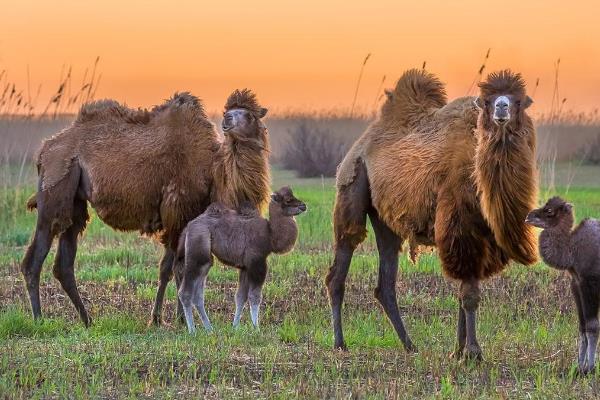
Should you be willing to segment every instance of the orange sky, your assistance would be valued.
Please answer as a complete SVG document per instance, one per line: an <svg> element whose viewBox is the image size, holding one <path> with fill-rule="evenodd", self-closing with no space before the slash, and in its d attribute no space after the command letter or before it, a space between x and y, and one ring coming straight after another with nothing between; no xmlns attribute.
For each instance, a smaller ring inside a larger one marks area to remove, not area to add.
<svg viewBox="0 0 600 400"><path fill-rule="evenodd" d="M73 65L75 81L81 80L84 71L99 55L102 80L96 97L111 97L135 106L148 106L159 102L178 90L189 90L203 99L209 110L221 109L228 93L236 87L252 87L266 106L276 110L350 107L362 58L369 52L373 54L366 67L358 99L359 107L371 109L381 77L387 75L386 87L392 86L403 70L421 65L426 59L428 68L447 83L450 96L464 96L489 46L492 50L487 70L509 67L522 72L531 87L538 77L541 85L535 95L536 109L543 111L549 107L552 94L553 62L561 57L560 84L561 97L567 97L567 107L578 110L592 110L600 105L600 1L482 1L336 1L182 1L170 2L105 0L101 2L0 0L0 71L6 68L9 80L26 89L26 71L29 64L32 88L43 83L40 103L45 103L57 86L62 64Z"/></svg>

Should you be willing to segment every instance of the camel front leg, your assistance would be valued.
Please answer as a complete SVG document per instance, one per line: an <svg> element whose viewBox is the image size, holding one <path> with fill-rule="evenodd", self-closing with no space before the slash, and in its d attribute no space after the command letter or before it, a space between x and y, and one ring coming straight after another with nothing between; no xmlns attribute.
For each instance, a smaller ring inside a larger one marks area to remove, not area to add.
<svg viewBox="0 0 600 400"><path fill-rule="evenodd" d="M239 272L239 278L238 287L236 292L235 303L235 313L233 323L233 327L235 328L239 327L240 322L243 310L248 298L249 285L248 280L247 273L243 268Z"/></svg>
<svg viewBox="0 0 600 400"><path fill-rule="evenodd" d="M464 352L464 359L472 359L480 361L483 360L482 351L476 337L476 314L480 300L480 294L479 281L475 279L461 282L460 289L460 298L465 317L465 326L466 334Z"/></svg>
<svg viewBox="0 0 600 400"><path fill-rule="evenodd" d="M583 310L583 307L580 290L579 286L574 276L571 281L571 290L576 306L578 314L579 337L578 344L578 367L580 371L584 371L587 359L587 352L588 344L587 337L585 331L585 318Z"/></svg>
<svg viewBox="0 0 600 400"><path fill-rule="evenodd" d="M585 334L587 341L586 361L583 368L580 372L587 375L595 370L595 359L596 349L598 342L600 327L598 317L598 313L600 306L600 298L598 290L600 286L600 280L593 277L587 277L579 285L580 294L582 303L583 313L585 321Z"/></svg>
<svg viewBox="0 0 600 400"><path fill-rule="evenodd" d="M160 262L159 281L155 302L149 323L149 325L154 325L159 326L162 322L162 311L165 293L167 286L173 275L174 251L167 246L165 246L163 256Z"/></svg>
<svg viewBox="0 0 600 400"><path fill-rule="evenodd" d="M455 351L451 355L452 358L460 359L463 355L464 350L466 341L466 322L465 311L460 300L459 301L459 308L457 328L457 345Z"/></svg>
<svg viewBox="0 0 600 400"><path fill-rule="evenodd" d="M248 272L248 283L247 287L248 298L250 305L250 311L252 323L256 329L259 325L259 314L260 304L262 300L262 288L266 279L267 267L266 260L259 260L251 265L250 269Z"/></svg>

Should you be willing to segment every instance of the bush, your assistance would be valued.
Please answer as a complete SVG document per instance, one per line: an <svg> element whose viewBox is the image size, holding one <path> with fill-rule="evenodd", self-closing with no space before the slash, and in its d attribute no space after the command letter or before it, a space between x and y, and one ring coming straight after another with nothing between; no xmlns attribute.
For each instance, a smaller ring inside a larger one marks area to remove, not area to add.
<svg viewBox="0 0 600 400"><path fill-rule="evenodd" d="M296 127L288 131L289 133L288 141L284 145L281 161L284 168L294 170L299 177L331 177L335 176L337 166L341 162L347 151L352 143L343 136L335 135L330 131L311 126L306 122L302 122Z"/></svg>
<svg viewBox="0 0 600 400"><path fill-rule="evenodd" d="M591 143L580 148L579 153L579 157L584 163L594 165L600 165L600 132L595 139Z"/></svg>

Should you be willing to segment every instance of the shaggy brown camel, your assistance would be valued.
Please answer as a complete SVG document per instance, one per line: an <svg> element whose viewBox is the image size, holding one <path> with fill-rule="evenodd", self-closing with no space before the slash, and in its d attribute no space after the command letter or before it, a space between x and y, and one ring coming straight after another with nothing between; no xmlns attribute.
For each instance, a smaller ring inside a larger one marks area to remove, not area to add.
<svg viewBox="0 0 600 400"><path fill-rule="evenodd" d="M260 106L255 96L250 90L234 91L227 100L223 117L222 127L225 137L214 157L211 171L213 185L210 198L212 202L219 202L229 207L238 208L242 203L249 204L257 208L262 213L266 207L270 192L269 147L268 130L261 120L266 114L268 110ZM162 305L166 288L173 275L173 253L169 251L169 263L161 263L159 284L157 295L150 322L157 325L161 323ZM183 318L182 304L178 300L178 315Z"/></svg>
<svg viewBox="0 0 600 400"><path fill-rule="evenodd" d="M579 320L579 337L578 366L580 374L587 374L595 370L595 356L600 328L598 317L600 306L600 220L588 218L580 222L578 226L573 229L574 221L573 209L571 204L558 197L552 197L543 207L533 210L528 214L526 222L532 225L543 229L539 239L539 250L544 262L555 269L568 271L571 276L571 290L577 308Z"/></svg>
<svg viewBox="0 0 600 400"><path fill-rule="evenodd" d="M535 157L535 134L533 123L524 111L532 102L525 92L525 85L520 75L507 71L490 74L480 85L480 96L460 98L448 104L443 84L434 76L422 70L410 70L401 77L393 91L386 91L387 97L379 116L350 150L338 170L336 203L334 213L335 257L326 280L331 306L336 348L345 349L341 320L341 312L346 278L353 252L366 236L366 219L368 215L374 230L379 253L379 278L375 294L407 351L417 351L403 325L397 304L395 287L398 264L398 253L404 240L416 245L436 246L446 275L460 282L456 357L481 358L481 350L476 338L476 312L480 299L479 281L503 270L511 259L524 264L532 264L536 259L536 244L532 229L524 223L525 216L536 202L537 188Z"/></svg>
<svg viewBox="0 0 600 400"><path fill-rule="evenodd" d="M306 205L294 196L290 187L283 187L273 194L269 207L269 219L262 218L255 209L245 207L238 211L217 203L211 204L205 212L188 224L181 236L177 254L177 272L183 276L178 295L183 306L189 333L195 333L195 326L192 311L192 305L196 306L206 331L212 329L204 307L204 289L208 273L212 265L212 255L216 256L223 264L239 268L239 282L235 300L236 307L233 325L238 327L245 303L249 300L252 323L257 328L261 294L267 271L267 258L271 253L282 254L292 251L298 236L298 230L294 217L306 211Z"/></svg>
<svg viewBox="0 0 600 400"><path fill-rule="evenodd" d="M151 111L130 109L111 100L103 100L84 105L72 125L44 142L37 160L39 180L37 193L28 202L28 207L38 209L36 229L21 266L31 303L34 318L40 318L39 278L43 262L55 237L59 234L59 243L53 271L73 303L85 325L90 325L90 319L76 286L74 267L78 235L84 231L89 218L87 207L88 201L103 221L115 229L126 231L138 230L142 233L157 238L166 249L160 264L160 285L152 319L159 323L164 290L172 274L172 265L179 235L187 223L204 210L213 199L249 201L257 205L264 204L269 194L269 176L267 158L266 129L260 120L267 112L258 105L254 95L247 90L233 92L226 106L223 126L227 139L221 144L215 129L208 119L199 100L188 93L177 94L162 105L154 107ZM264 179L234 180L220 192L211 191L214 174L236 176L245 163L250 163L257 174L261 173ZM223 153L244 155L238 161L231 158L219 163L219 171L212 170ZM261 163L263 168L260 172L255 165ZM249 181L256 186L242 186Z"/></svg>

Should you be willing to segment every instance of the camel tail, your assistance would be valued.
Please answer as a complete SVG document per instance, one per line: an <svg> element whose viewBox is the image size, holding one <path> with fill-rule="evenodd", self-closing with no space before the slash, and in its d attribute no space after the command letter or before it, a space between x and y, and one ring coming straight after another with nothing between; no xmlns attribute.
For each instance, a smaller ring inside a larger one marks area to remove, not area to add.
<svg viewBox="0 0 600 400"><path fill-rule="evenodd" d="M34 194L27 200L26 205L28 211L32 211L37 208L37 194Z"/></svg>
<svg viewBox="0 0 600 400"><path fill-rule="evenodd" d="M404 111L409 114L409 119L413 119L428 111L432 108L440 108L447 104L447 96L444 85L436 76L422 69L412 69L407 71L401 76L396 85L394 92L404 104Z"/></svg>

